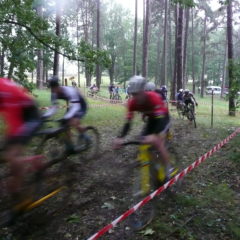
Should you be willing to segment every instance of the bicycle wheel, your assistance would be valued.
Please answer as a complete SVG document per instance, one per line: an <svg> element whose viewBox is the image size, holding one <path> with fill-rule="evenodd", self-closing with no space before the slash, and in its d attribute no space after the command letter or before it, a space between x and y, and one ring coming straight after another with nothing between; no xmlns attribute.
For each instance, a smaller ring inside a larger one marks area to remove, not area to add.
<svg viewBox="0 0 240 240"><path fill-rule="evenodd" d="M188 121L189 119L192 123L193 122L195 129L197 127L196 122L196 120L194 110L194 106L191 104L190 103L188 110L188 116L187 114L188 118Z"/></svg>
<svg viewBox="0 0 240 240"><path fill-rule="evenodd" d="M129 216L128 223L131 228L135 231L138 231L144 228L149 224L150 224L153 219L155 215L155 200L152 200L139 209L131 215ZM150 172L147 173L150 179L148 180L150 184L150 186L145 186L145 188L149 190L145 192L143 190L143 179L147 177L142 175L145 170L149 172L149 167L140 167L135 168L133 173L132 192L132 200L133 204L136 204L142 200L150 194L154 189L152 183L150 182L152 178L149 176ZM148 169L143 170L143 168L147 168Z"/></svg>
<svg viewBox="0 0 240 240"><path fill-rule="evenodd" d="M74 150L75 148L75 153L81 153L81 158L88 161L93 159L98 155L99 151L100 140L100 136L97 129L91 126L88 126L84 132L85 133L79 133L77 130L73 129L72 131Z"/></svg>
<svg viewBox="0 0 240 240"><path fill-rule="evenodd" d="M177 110L179 118L179 119L183 120L184 119L183 110L181 106L179 105L177 105Z"/></svg>
<svg viewBox="0 0 240 240"><path fill-rule="evenodd" d="M61 131L57 131L53 130L53 134L51 135L47 134L42 138L40 143L35 153L44 155L44 158L42 163L42 167L35 175L32 181L36 184L36 189L34 194L35 200L39 202L34 205L40 204L43 200L42 197L47 199L54 195L60 191L64 188L69 185L68 183L71 177L71 174L67 174L68 169L69 170L71 162L67 157L73 149L70 149L71 144L70 143L66 145L65 138L61 135L66 133Z"/></svg>

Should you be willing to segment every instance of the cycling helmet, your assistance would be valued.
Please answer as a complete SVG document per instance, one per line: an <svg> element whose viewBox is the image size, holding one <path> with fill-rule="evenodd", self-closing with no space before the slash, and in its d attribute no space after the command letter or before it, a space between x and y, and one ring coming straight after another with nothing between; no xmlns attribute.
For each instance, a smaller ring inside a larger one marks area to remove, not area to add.
<svg viewBox="0 0 240 240"><path fill-rule="evenodd" d="M60 86L59 85L59 78L56 76L52 76L52 77L48 79L50 89L51 88Z"/></svg>
<svg viewBox="0 0 240 240"><path fill-rule="evenodd" d="M145 91L154 91L156 88L155 84L152 82L147 82L145 86Z"/></svg>
<svg viewBox="0 0 240 240"><path fill-rule="evenodd" d="M162 90L166 90L167 92L167 86L166 85L162 85L161 88Z"/></svg>
<svg viewBox="0 0 240 240"><path fill-rule="evenodd" d="M146 85L146 81L144 77L140 76L134 76L130 78L129 83L128 91L131 95L133 93L137 93L143 91L144 91L145 85Z"/></svg>
<svg viewBox="0 0 240 240"><path fill-rule="evenodd" d="M179 92L182 93L183 93L183 89L179 89Z"/></svg>
<svg viewBox="0 0 240 240"><path fill-rule="evenodd" d="M189 89L185 89L184 92L185 93L189 93L190 92Z"/></svg>

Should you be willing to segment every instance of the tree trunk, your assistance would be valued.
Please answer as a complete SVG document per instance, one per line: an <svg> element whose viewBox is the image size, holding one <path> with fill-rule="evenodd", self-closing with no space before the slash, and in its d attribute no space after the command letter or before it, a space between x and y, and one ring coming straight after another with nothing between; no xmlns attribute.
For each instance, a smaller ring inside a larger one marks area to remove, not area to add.
<svg viewBox="0 0 240 240"><path fill-rule="evenodd" d="M235 101L234 88L233 90L234 85L233 64L234 66L233 57L233 41L232 30L233 32L232 25L232 0L230 0L228 1L227 12L227 29L228 47L228 60L229 68L228 66L229 84L229 115L232 116L236 116Z"/></svg>
<svg viewBox="0 0 240 240"><path fill-rule="evenodd" d="M160 68L161 70L160 65L161 49L160 42L161 44L161 26L160 22L158 23L159 27L158 35L157 46L157 56L156 67L155 82L156 85L160 85Z"/></svg>
<svg viewBox="0 0 240 240"><path fill-rule="evenodd" d="M12 78L15 66L16 66L15 60L12 58L10 60L10 65L8 71L8 75L7 76L10 80Z"/></svg>
<svg viewBox="0 0 240 240"><path fill-rule="evenodd" d="M163 56L163 65L164 63L163 70L163 77L161 83L161 85L166 85L167 81L167 50L168 46L167 42L168 32L168 20L167 22L168 18L168 0L165 0L165 7L164 24L164 39Z"/></svg>
<svg viewBox="0 0 240 240"><path fill-rule="evenodd" d="M194 58L195 60L194 56L195 52L194 49L195 51L194 42L194 8L192 8L192 79L193 83L192 88L193 93L195 94L196 90L195 89L195 71Z"/></svg>
<svg viewBox="0 0 240 240"><path fill-rule="evenodd" d="M133 57L133 75L136 75L136 55L137 41L137 37L138 23L138 19L137 21L138 15L138 0L135 0L135 17L134 32L134 42Z"/></svg>
<svg viewBox="0 0 240 240"><path fill-rule="evenodd" d="M176 89L177 75L177 45L178 29L178 6L176 3L175 10L175 51L174 66L174 70L172 83L171 88L171 100L175 100Z"/></svg>
<svg viewBox="0 0 240 240"><path fill-rule="evenodd" d="M80 61L78 61L77 68L77 79L78 87L80 87ZM77 30L76 28L77 34L77 46L79 43L79 9L77 12Z"/></svg>
<svg viewBox="0 0 240 240"><path fill-rule="evenodd" d="M169 70L168 75L169 73L169 79L172 80L173 75L172 71L173 71L172 63L173 65L172 60L172 35L171 20L171 7L169 6L168 16L169 24L168 22L169 30L168 38L169 44Z"/></svg>
<svg viewBox="0 0 240 240"><path fill-rule="evenodd" d="M224 59L223 66L222 77L221 92L221 98L223 98L226 80L226 76L227 62L227 58L228 50L227 52L228 47L227 42L227 38L226 36L225 50ZM227 34L226 35L227 37Z"/></svg>
<svg viewBox="0 0 240 240"><path fill-rule="evenodd" d="M147 77L148 69L148 54L149 36L150 18L150 0L146 0L146 8L145 25L143 43L143 51L142 68L142 75L143 77Z"/></svg>
<svg viewBox="0 0 240 240"><path fill-rule="evenodd" d="M4 62L5 58L5 50L6 50L4 46L5 45L2 45L0 59L0 76L3 77L4 77L4 72L5 60Z"/></svg>
<svg viewBox="0 0 240 240"><path fill-rule="evenodd" d="M37 52L37 58L38 56L37 63L37 75L36 80L37 88L42 89L43 87L43 51L42 49L38 49Z"/></svg>
<svg viewBox="0 0 240 240"><path fill-rule="evenodd" d="M59 3L58 5L56 0L56 17L55 21L56 25L56 30L55 32L57 36L60 36L61 24L61 8ZM59 48L58 43L55 47L57 51L54 52L54 56L53 71L53 75L58 76L59 72L59 54L58 52Z"/></svg>
<svg viewBox="0 0 240 240"><path fill-rule="evenodd" d="M37 88L42 89L43 87L43 49L38 49L37 52L37 73L36 82ZM37 13L40 18L43 18L43 12L42 5L39 5L37 8Z"/></svg>
<svg viewBox="0 0 240 240"><path fill-rule="evenodd" d="M116 55L115 54L111 54L111 65L109 69L107 70L109 70L110 84L113 84L114 83L114 79L115 69Z"/></svg>
<svg viewBox="0 0 240 240"><path fill-rule="evenodd" d="M65 58L63 55L62 62L62 81L64 81L65 75Z"/></svg>
<svg viewBox="0 0 240 240"><path fill-rule="evenodd" d="M182 67L183 66L182 61L182 41L183 23L183 9L181 5L179 8L178 20L177 35L177 46L176 44L177 50L177 63L176 61L177 69L177 89L183 88L182 87L182 75L183 77L182 70L183 70Z"/></svg>
<svg viewBox="0 0 240 240"><path fill-rule="evenodd" d="M188 38L189 22L189 10L190 12L189 8L186 8L185 11L185 27L184 38L183 55L183 85L184 89L187 82L186 80L187 80L186 76L187 72L186 64L187 60L187 48Z"/></svg>
<svg viewBox="0 0 240 240"><path fill-rule="evenodd" d="M97 0L97 37L96 35L97 49L101 50L100 49L100 0ZM99 89L100 89L101 81L101 74L100 63L97 63L96 68L96 84Z"/></svg>
<svg viewBox="0 0 240 240"><path fill-rule="evenodd" d="M203 41L202 56L203 54L202 66L201 83L201 96L203 99L204 95L205 79L205 74L206 58L206 36L207 38L206 34L206 30L207 16L205 11L204 27L203 34Z"/></svg>

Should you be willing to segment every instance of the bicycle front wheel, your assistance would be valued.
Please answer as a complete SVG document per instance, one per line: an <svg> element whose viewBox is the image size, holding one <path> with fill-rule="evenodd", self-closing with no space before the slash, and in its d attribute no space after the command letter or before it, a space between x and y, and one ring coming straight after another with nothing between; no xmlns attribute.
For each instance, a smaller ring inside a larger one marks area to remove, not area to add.
<svg viewBox="0 0 240 240"><path fill-rule="evenodd" d="M193 122L194 127L196 128L196 126L197 128L196 121L194 110L194 106L191 104L189 107L188 115L188 119L192 122Z"/></svg>
<svg viewBox="0 0 240 240"><path fill-rule="evenodd" d="M79 153L81 154L81 158L88 161L95 158L98 155L99 151L100 140L100 136L97 129L89 125L83 133L80 133L75 129L72 130L73 143L75 151L75 153Z"/></svg>
<svg viewBox="0 0 240 240"><path fill-rule="evenodd" d="M149 166L144 166L146 167L139 167L135 168L133 173L132 194L132 200L133 204L136 204L142 200L150 194L153 189L153 185L151 183L151 178L149 170ZM128 223L131 228L135 231L138 231L144 228L149 224L150 224L153 219L155 215L155 204L154 200L151 200L151 201L139 209L131 215L129 217Z"/></svg>

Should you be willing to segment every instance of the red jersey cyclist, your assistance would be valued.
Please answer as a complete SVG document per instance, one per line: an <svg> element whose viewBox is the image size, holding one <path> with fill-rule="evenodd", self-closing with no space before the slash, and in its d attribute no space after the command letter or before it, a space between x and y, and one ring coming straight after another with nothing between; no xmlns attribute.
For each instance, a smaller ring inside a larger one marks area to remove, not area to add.
<svg viewBox="0 0 240 240"><path fill-rule="evenodd" d="M35 101L31 95L22 87L18 85L9 79L4 78L0 78L0 114L6 124L5 129L5 134L4 159L9 166L11 174L8 185L9 191L13 196L19 195L21 188L24 176L26 172L27 164L28 160L23 157L24 150L24 146L31 138L33 134L39 127L41 123L40 115L36 106Z"/></svg>
<svg viewBox="0 0 240 240"><path fill-rule="evenodd" d="M161 153L163 161L168 177L171 169L169 158L169 154L165 146L165 142L166 134L169 129L170 125L170 121L168 108L165 102L158 93L150 91L144 91L146 83L146 79L141 76L135 76L130 79L129 84L129 93L133 96L128 100L127 107L127 112L126 121L119 136L115 139L114 144L114 148L119 148L123 142L123 139L127 134L130 129L131 122L134 116L134 112L141 112L147 117L147 121L144 129L141 134L143 138L142 143L145 144L149 144L153 146Z"/></svg>

